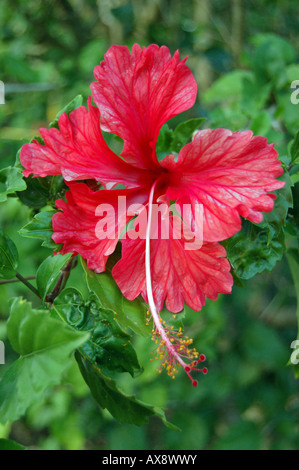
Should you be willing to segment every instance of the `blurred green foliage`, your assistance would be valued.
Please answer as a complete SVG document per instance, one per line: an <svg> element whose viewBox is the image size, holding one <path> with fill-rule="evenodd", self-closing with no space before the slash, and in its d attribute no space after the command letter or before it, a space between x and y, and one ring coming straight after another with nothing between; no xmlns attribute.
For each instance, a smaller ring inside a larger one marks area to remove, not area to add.
<svg viewBox="0 0 299 470"><path fill-rule="evenodd" d="M199 98L194 108L172 122L171 126L191 117L206 117L204 127L227 127L233 130L251 128L256 134L265 136L276 145L283 163L290 168L291 183L298 181L298 166L292 163L288 144L299 129L299 107L290 103L290 83L299 77L298 51L299 41L297 20L299 9L297 0L253 0L249 2L216 0L193 0L187 3L179 0L59 0L2 0L0 14L0 79L6 84L6 104L0 107L0 169L14 164L21 140L30 140L39 128L54 120L59 110L78 94L87 99L93 69L111 44L152 43L165 44L173 51L179 49L182 56L189 55L188 63L199 85ZM195 345L209 358L210 375L200 378L199 388L194 389L181 373L173 382L165 375L155 373L155 364L148 362L153 345L146 338L136 337L135 342L139 362L145 371L134 380L127 374L122 374L121 385L127 392L167 410L167 419L181 428L182 433L166 428L156 417L141 428L116 422L108 412L100 410L90 395L74 361L65 374L63 384L51 389L43 403L32 405L24 418L11 425L0 426L0 438L9 438L32 448L50 449L296 449L299 444L299 410L298 387L292 369L286 366L291 352L290 345L297 335L296 300L291 273L285 258L275 266L282 256L280 252L270 262L271 273L265 272L243 282L244 288L235 285L232 295L211 302L199 313L186 310L185 331L194 338ZM1 229L14 241L19 251L19 270L23 276L31 276L51 251L36 239L24 238L16 232L31 220L37 207L27 208L7 193L7 201L0 205ZM23 296L37 306L34 296L19 283L0 285L0 340L7 341L6 322L9 298ZM279 243L298 249L293 237L298 233L298 187L293 189L294 205L288 227ZM81 264L72 272L68 285L87 295ZM268 225L256 229L266 231L272 242L275 221L267 220ZM7 365L17 357L8 345L6 350ZM246 227L237 236L246 242ZM290 201L281 205L289 210ZM6 367L1 365L1 376Z"/></svg>

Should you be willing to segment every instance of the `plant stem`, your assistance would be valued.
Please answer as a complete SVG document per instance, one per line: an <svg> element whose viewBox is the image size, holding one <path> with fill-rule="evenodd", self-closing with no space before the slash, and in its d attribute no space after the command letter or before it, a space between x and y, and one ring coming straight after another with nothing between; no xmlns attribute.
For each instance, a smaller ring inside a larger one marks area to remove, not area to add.
<svg viewBox="0 0 299 470"><path fill-rule="evenodd" d="M7 284L20 282L20 279L10 279L12 280L8 280L0 281L0 285L4 285ZM28 276L30 277L26 277L25 280L27 281L36 279L36 276Z"/></svg>
<svg viewBox="0 0 299 470"><path fill-rule="evenodd" d="M77 265L77 257L73 257L66 266L62 269L61 274L52 292L47 295L46 301L52 304L56 298L64 288L70 275L71 270ZM36 276L32 276L24 278L20 273L16 273L16 279L0 281L0 286L3 285L12 283L21 282L28 287L40 300L41 298L37 289L28 281L36 279Z"/></svg>
<svg viewBox="0 0 299 470"><path fill-rule="evenodd" d="M61 292L64 288L67 282L70 275L71 270L76 267L77 263L77 257L73 257L68 263L61 271L61 274L52 292L47 295L46 300L48 302L52 305L55 299Z"/></svg>
<svg viewBox="0 0 299 470"><path fill-rule="evenodd" d="M21 275L22 274L16 273L16 275L17 279L23 283L25 285L37 296L41 299L41 298L38 291L32 284L28 282L28 280Z"/></svg>

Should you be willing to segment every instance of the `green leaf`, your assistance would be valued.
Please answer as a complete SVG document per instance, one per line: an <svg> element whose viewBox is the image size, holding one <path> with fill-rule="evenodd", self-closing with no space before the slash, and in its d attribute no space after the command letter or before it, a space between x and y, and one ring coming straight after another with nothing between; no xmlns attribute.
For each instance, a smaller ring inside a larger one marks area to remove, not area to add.
<svg viewBox="0 0 299 470"><path fill-rule="evenodd" d="M284 242L284 233L282 228L278 233L269 227L262 228L245 220L243 224L242 230L235 235L224 244L227 250L227 255L232 266L237 275L242 279L250 279L258 273L261 273L266 270L271 271L277 262L281 259L285 249Z"/></svg>
<svg viewBox="0 0 299 470"><path fill-rule="evenodd" d="M293 186L295 186L299 181L299 163L290 168L290 178L292 182Z"/></svg>
<svg viewBox="0 0 299 470"><path fill-rule="evenodd" d="M58 254L54 256L50 256L44 260L42 264L38 268L36 280L38 290L42 298L45 299L48 293L52 291L61 273L62 268L64 267L68 260L73 256L69 253L64 255Z"/></svg>
<svg viewBox="0 0 299 470"><path fill-rule="evenodd" d="M173 130L169 128L168 124L166 124L162 126L162 127L159 134L156 146L157 157L159 161L160 161L171 153L170 150L172 142L173 136Z"/></svg>
<svg viewBox="0 0 299 470"><path fill-rule="evenodd" d="M285 186L279 190L275 192L277 196L272 212L263 214L263 221L258 224L253 224L246 220L243 223L242 230L223 244L226 246L228 257L236 274L243 279L249 279L258 273L262 273L264 270L271 271L275 265L282 257L285 250L284 235L284 228L286 224L286 219L289 209L293 206L293 201L291 187L292 184L288 173L287 170L281 178L285 182Z"/></svg>
<svg viewBox="0 0 299 470"><path fill-rule="evenodd" d="M299 164L299 131L298 131L295 136L293 141L291 143L290 148L291 160L293 165Z"/></svg>
<svg viewBox="0 0 299 470"><path fill-rule="evenodd" d="M133 378L135 371L141 371L135 350L130 342L131 336L124 331L117 320L115 312L111 310L102 308L96 294L91 294L85 301L80 292L72 288L68 288L61 293L55 300L55 308L63 319L71 326L80 331L86 331L90 333L90 340L84 344L81 348L84 354L93 364L107 375L113 374L116 372L129 372Z"/></svg>
<svg viewBox="0 0 299 470"><path fill-rule="evenodd" d="M30 176L26 178L27 188L25 191L19 192L17 194L22 203L32 208L36 209L40 209L50 204L50 205L55 206L55 203L58 199L63 197L67 189L67 187L61 175L55 176L50 176L43 178L34 178Z"/></svg>
<svg viewBox="0 0 299 470"><path fill-rule="evenodd" d="M56 200L63 196L67 188L61 175L51 176L43 178L34 178L30 176L26 179L27 189L23 187L18 190L18 196L22 203L34 209L40 209L44 207L49 203L54 204ZM59 112L53 122L50 123L49 127L59 128L58 124L59 118L64 112L68 114L83 104L83 97L79 94ZM15 167L15 171L21 171L22 167L20 160L20 156L21 148L17 153ZM30 142L37 140L41 145L45 145L41 136L35 136ZM1 193L1 185L0 187L0 195ZM0 178L0 184L1 182L1 176Z"/></svg>
<svg viewBox="0 0 299 470"><path fill-rule="evenodd" d="M243 78L252 78L252 72L247 71L243 70L237 70L226 74L221 77L214 82L211 87L207 90L203 96L204 101L207 103L220 103L224 101L230 100L231 101L240 98L242 92L243 86Z"/></svg>
<svg viewBox="0 0 299 470"><path fill-rule="evenodd" d="M292 64L288 66L287 65L285 72L286 70L287 79L289 84L298 79L299 75L299 64Z"/></svg>
<svg viewBox="0 0 299 470"><path fill-rule="evenodd" d="M271 91L271 83L261 84L257 79L243 78L243 88L242 93L241 108L247 116L253 117L265 107L266 103L269 98Z"/></svg>
<svg viewBox="0 0 299 470"><path fill-rule="evenodd" d="M12 440L4 439L0 439L0 450L27 450L27 448L16 442Z"/></svg>
<svg viewBox="0 0 299 470"><path fill-rule="evenodd" d="M21 148L17 151L16 158L14 166L16 169L22 172L24 169L24 168L21 164L20 160L20 156L21 150L23 148Z"/></svg>
<svg viewBox="0 0 299 470"><path fill-rule="evenodd" d="M174 152L179 152L183 146L190 142L191 142L193 133L198 129L205 120L205 118L198 118L192 119L179 124L175 129L173 133L172 139L171 148Z"/></svg>
<svg viewBox="0 0 299 470"><path fill-rule="evenodd" d="M16 271L18 264L18 252L16 247L12 240L9 238L0 230L0 279L13 279L16 275Z"/></svg>
<svg viewBox="0 0 299 470"><path fill-rule="evenodd" d="M276 88L280 88L287 82L286 65L294 62L296 54L294 47L289 42L282 38L273 34L265 34L258 37L258 46L255 50L253 57L253 65L256 75L265 82L271 79Z"/></svg>
<svg viewBox="0 0 299 470"><path fill-rule="evenodd" d="M286 229L289 234L299 239L299 184L294 184L292 188L293 198L293 207L288 213ZM296 175L299 180L299 165L295 165L290 171L291 179L293 183L295 178L296 180Z"/></svg>
<svg viewBox="0 0 299 470"><path fill-rule="evenodd" d="M271 128L271 117L270 115L266 110L259 112L254 118L251 123L250 127L253 132L255 135L266 136L268 132Z"/></svg>
<svg viewBox="0 0 299 470"><path fill-rule="evenodd" d="M174 131L170 129L168 125L166 124L161 128L158 139L156 147L157 155L158 160L160 161L167 156L171 154L176 156L180 151L183 146L190 142L191 142L193 133L198 129L205 120L205 118L195 118L181 123L176 127Z"/></svg>
<svg viewBox="0 0 299 470"><path fill-rule="evenodd" d="M15 193L17 191L22 191L26 189L26 184L24 180L20 170L13 167L9 167L4 169L0 170L0 202L3 202L7 200L7 195Z"/></svg>
<svg viewBox="0 0 299 470"><path fill-rule="evenodd" d="M241 108L239 101L230 104L229 106L224 105L213 108L209 113L209 119L211 123L209 127L216 128L223 127L223 123L225 122L225 127L230 129L233 131L237 131L241 128L248 128L248 117Z"/></svg>
<svg viewBox="0 0 299 470"><path fill-rule="evenodd" d="M90 289L92 291L96 294L100 302L103 307L111 310L116 313L118 322L121 324L125 331L131 330L145 337L149 337L151 334L151 328L146 325L146 314L148 307L141 297L139 297L132 301L127 300L122 294L111 274L108 270L100 274L97 274L87 268L86 262L82 259L82 263L87 275L87 282Z"/></svg>
<svg viewBox="0 0 299 470"><path fill-rule="evenodd" d="M299 127L299 120L298 105L293 104L290 99L290 92L286 93L276 94L277 104L278 102L278 109L276 112L277 117L281 118L284 126L291 135L295 135L298 131Z"/></svg>
<svg viewBox="0 0 299 470"><path fill-rule="evenodd" d="M132 396L128 396L117 387L113 378L116 372L129 372L133 377L140 368L136 354L130 342L130 337L123 329L118 321L118 315L113 311L102 307L96 295L91 293L85 302L80 292L70 287L63 292L56 298L54 306L59 315L68 323L80 331L86 331L90 333L90 338L79 350L75 355L81 372L95 399L102 408L107 408L114 418L129 424L141 425L147 423L150 416L159 416L167 427L177 428L167 422L163 410L142 402Z"/></svg>
<svg viewBox="0 0 299 470"><path fill-rule="evenodd" d="M52 218L56 211L52 210L46 210L48 211L43 211L39 213L27 224L18 232L24 237L43 240L42 246L44 246L51 249L55 249L57 246L52 239L53 232L52 225Z"/></svg>
<svg viewBox="0 0 299 470"><path fill-rule="evenodd" d="M164 413L161 409L138 400L135 396L128 395L116 387L115 381L103 374L100 370L96 368L83 356L77 352L75 356L82 374L91 391L94 398L103 409L107 409L116 420L130 424L134 424L138 426L146 424L150 416L156 416L160 418L166 426L174 430L179 429L167 421Z"/></svg>
<svg viewBox="0 0 299 470"><path fill-rule="evenodd" d="M34 178L30 176L26 179L27 189L20 192L17 192L17 194L22 203L32 208L36 209L40 209L46 206L48 202L49 196L49 191L41 185L39 178Z"/></svg>
<svg viewBox="0 0 299 470"><path fill-rule="evenodd" d="M257 225L263 227L269 227L278 232L279 232L281 228L285 226L286 220L288 213L289 209L293 207L292 184L291 179L287 170L286 169L284 173L279 179L285 182L284 187L274 192L277 197L276 197L273 210L271 212L263 214L263 221Z"/></svg>
<svg viewBox="0 0 299 470"><path fill-rule="evenodd" d="M32 404L40 402L43 398L47 389L60 383L62 375L71 363L70 354L77 348L89 339L89 335L72 329L60 321L52 318L47 310L33 310L31 304L18 298L13 300L9 319L7 323L7 332L9 340L13 348L21 356L5 372L0 382L0 420L3 424L9 421L14 421L20 418Z"/></svg>
<svg viewBox="0 0 299 470"><path fill-rule="evenodd" d="M50 128L54 127L58 129L59 129L58 120L59 122L59 117L64 113L66 113L68 115L74 110L83 105L83 99L82 95L78 95L69 103L58 113L53 122L52 121L49 125Z"/></svg>

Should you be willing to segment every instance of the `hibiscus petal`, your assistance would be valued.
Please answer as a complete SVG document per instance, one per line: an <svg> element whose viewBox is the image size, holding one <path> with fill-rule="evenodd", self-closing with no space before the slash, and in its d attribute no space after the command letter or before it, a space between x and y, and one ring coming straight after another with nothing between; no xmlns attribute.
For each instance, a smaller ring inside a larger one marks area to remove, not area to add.
<svg viewBox="0 0 299 470"><path fill-rule="evenodd" d="M241 226L240 215L256 223L261 222L263 217L261 212L270 212L273 208L275 195L268 193L284 186L284 182L275 179L284 172L277 157L273 144L269 145L265 137L254 137L251 131L237 132L233 133L225 129L212 130L208 129L196 133L192 142L183 147L176 163L172 155L160 163L171 173L169 189L167 195L172 200L176 200L181 211L185 203L185 217L194 231L194 213L196 204L203 204L203 239L210 242L219 241L230 237L240 230Z"/></svg>
<svg viewBox="0 0 299 470"><path fill-rule="evenodd" d="M110 187L117 183L122 183L129 187L140 186L142 178L146 178L142 172L128 164L110 150L104 140L100 128L100 114L97 107L92 106L90 97L88 103L88 110L83 106L71 112L69 116L64 112L59 119L59 130L55 128L47 129L39 129L46 145L35 142L22 146L20 158L21 162L25 169L24 174L26 178L31 174L42 177L61 174L66 181L89 179L95 179Z"/></svg>
<svg viewBox="0 0 299 470"><path fill-rule="evenodd" d="M135 43L131 54L126 46L112 46L105 55L105 60L94 70L96 81L91 86L93 97L101 112L101 126L103 130L116 134L124 140L124 147L122 155L125 160L141 168L153 169L158 166L155 149L156 143L160 129L165 122L180 113L192 107L195 101L197 92L197 85L191 72L185 64L186 59L179 61L179 54L177 50L172 59L169 49L164 45L160 48L155 44L143 49Z"/></svg>
<svg viewBox="0 0 299 470"><path fill-rule="evenodd" d="M166 239L152 237L150 244L151 248L151 271L153 295L157 309L161 312L165 300L167 309L174 313L181 311L185 303L194 310L200 310L205 303L205 296L215 301L220 293L231 293L233 281L230 271L230 265L226 258L226 251L222 246L216 243L204 243L200 249L192 250L186 248L186 239L177 236L178 231L175 227L174 232L170 229L170 237ZM131 300L141 294L147 303L145 260L145 250L146 242L144 238L130 239L130 231L122 240L122 258L113 268L113 276L124 296ZM180 226L180 219L174 216L170 221L171 229L176 225Z"/></svg>
<svg viewBox="0 0 299 470"><path fill-rule="evenodd" d="M105 266L108 256L114 251L119 239L119 235L126 225L130 218L127 214L128 206L132 204L141 204L147 201L148 195L147 190L101 190L94 193L85 183L70 183L70 190L66 194L67 203L62 199L56 201L57 208L63 210L54 215L52 220L54 233L52 239L58 244L63 244L61 254L74 253L82 255L83 258L87 260L89 269L99 273L105 270ZM107 231L103 232L98 225L103 218L108 222Z"/></svg>

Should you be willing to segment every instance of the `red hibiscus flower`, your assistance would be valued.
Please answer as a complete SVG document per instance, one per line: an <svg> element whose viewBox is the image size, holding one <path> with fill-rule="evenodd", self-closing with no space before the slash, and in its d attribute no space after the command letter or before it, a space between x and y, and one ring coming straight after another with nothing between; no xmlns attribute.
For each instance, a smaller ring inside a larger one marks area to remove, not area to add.
<svg viewBox="0 0 299 470"><path fill-rule="evenodd" d="M154 45L144 48L134 44L132 54L127 47L113 45L105 55L105 59L94 71L96 81L91 85L95 107L88 100L88 109L81 107L59 118L59 129L40 129L45 145L36 142L24 145L21 152L21 162L25 169L24 175L44 176L62 174L70 189L66 194L66 200L57 200L57 207L62 210L53 216L54 242L63 244L62 253L77 253L87 260L89 268L99 273L104 271L107 258L114 250L122 232L131 218L137 214L135 230L142 216L146 215L146 227L141 230L144 236L122 238L122 259L113 267L113 276L125 296L131 300L141 294L148 303L155 325L154 337L160 341L158 351L169 374L173 375L178 364L182 365L191 379L190 371L205 358L190 348L190 339L182 338L181 330L174 332L164 323L159 314L164 304L173 313L179 312L185 303L195 310L200 310L205 303L205 297L216 300L218 293L231 293L232 280L225 250L218 242L234 235L241 227L240 215L258 224L262 219L262 212L272 211L275 196L270 192L282 187L283 183L275 179L283 172L275 150L263 137L254 137L251 131L233 132L223 129L197 131L191 143L182 148L178 156L170 155L159 162L157 158L156 145L160 129L165 122L194 105L198 87L184 60L180 61L178 51L172 58L167 47ZM106 238L97 236L97 226L101 217L96 209L106 204L112 206L115 223ZM170 213L154 224L152 215L153 205L163 199L169 206L171 201L176 201L177 212L183 215L185 229L182 234L181 217ZM100 130L118 135L125 143L120 157L109 149ZM185 244L198 234L196 211L199 205L202 209L202 247L188 251ZM100 181L106 188L94 192L85 182L75 183L86 179ZM161 231L166 222L171 229L169 238L161 238ZM120 208L119 197L126 199ZM126 189L114 188L121 183ZM128 212L133 203L136 210ZM186 359L191 359L191 364L187 364Z"/></svg>

